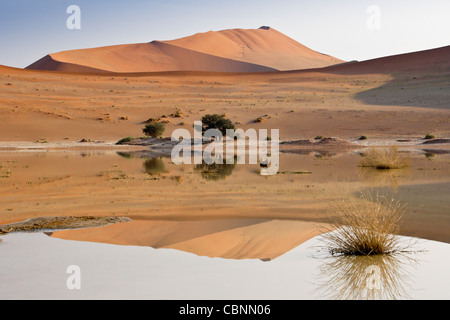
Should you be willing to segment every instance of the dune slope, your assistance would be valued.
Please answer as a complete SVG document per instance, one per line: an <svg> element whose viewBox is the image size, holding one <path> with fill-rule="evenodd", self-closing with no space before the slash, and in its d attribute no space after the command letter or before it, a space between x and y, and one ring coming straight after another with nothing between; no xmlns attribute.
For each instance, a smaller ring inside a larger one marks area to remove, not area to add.
<svg viewBox="0 0 450 320"><path fill-rule="evenodd" d="M331 71L336 73L349 74L388 73L390 74L401 72L416 71L416 70L432 72L434 71L445 72L450 70L450 46L446 46L442 47L408 53L389 56L357 62L351 62L324 68L320 71L327 72Z"/></svg>

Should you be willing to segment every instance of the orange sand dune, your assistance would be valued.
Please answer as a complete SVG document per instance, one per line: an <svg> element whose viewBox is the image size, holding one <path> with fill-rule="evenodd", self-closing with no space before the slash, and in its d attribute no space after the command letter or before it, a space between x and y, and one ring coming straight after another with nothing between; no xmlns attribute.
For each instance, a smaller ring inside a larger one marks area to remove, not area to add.
<svg viewBox="0 0 450 320"><path fill-rule="evenodd" d="M172 41L118 45L87 49L65 51L48 55L27 67L29 69L97 73L104 71L125 73L130 72L192 71L233 72L257 72L311 68L323 67L343 62L341 60L314 51L273 29L268 30L262 29L254 30L234 29L200 34Z"/></svg>
<svg viewBox="0 0 450 320"><path fill-rule="evenodd" d="M343 61L328 55L322 54L310 49L285 35L272 28L268 29L264 28L258 29L235 29L219 31L211 31L204 33L199 33L192 36L165 42L175 45L197 51L226 58L248 62L266 66L280 70L290 70L323 67L344 62Z"/></svg>
<svg viewBox="0 0 450 320"><path fill-rule="evenodd" d="M326 72L331 71L344 74L384 73L403 72L418 70L440 71L444 71L450 67L450 46L443 47L415 52L390 56L358 62L351 62L339 65L323 68L322 71Z"/></svg>
<svg viewBox="0 0 450 320"><path fill-rule="evenodd" d="M163 42L154 41L150 43L111 46L105 47L61 52L49 55L27 67L29 69L95 73L102 72L149 72L172 71L207 71L230 72L251 72L274 71L274 69L249 63L222 58L174 46Z"/></svg>

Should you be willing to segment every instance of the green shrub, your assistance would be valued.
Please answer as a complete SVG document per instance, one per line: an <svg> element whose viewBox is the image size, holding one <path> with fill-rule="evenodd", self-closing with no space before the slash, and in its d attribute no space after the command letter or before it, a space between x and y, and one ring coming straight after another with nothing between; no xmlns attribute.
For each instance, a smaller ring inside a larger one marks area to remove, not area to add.
<svg viewBox="0 0 450 320"><path fill-rule="evenodd" d="M226 130L229 129L235 129L235 125L230 120L225 117L225 115L212 114L208 114L204 116L201 119L203 127L203 132L204 132L210 129L216 129L220 131L223 135L226 135Z"/></svg>
<svg viewBox="0 0 450 320"><path fill-rule="evenodd" d="M428 133L428 134L423 138L428 140L429 139L435 139L435 135Z"/></svg>
<svg viewBox="0 0 450 320"><path fill-rule="evenodd" d="M161 137L165 130L165 126L163 123L159 122L155 122L146 125L143 130L143 132L146 136L155 137Z"/></svg>
<svg viewBox="0 0 450 320"><path fill-rule="evenodd" d="M134 137L126 137L122 139L117 142L116 145L119 145L126 144L126 143L131 141L134 140Z"/></svg>

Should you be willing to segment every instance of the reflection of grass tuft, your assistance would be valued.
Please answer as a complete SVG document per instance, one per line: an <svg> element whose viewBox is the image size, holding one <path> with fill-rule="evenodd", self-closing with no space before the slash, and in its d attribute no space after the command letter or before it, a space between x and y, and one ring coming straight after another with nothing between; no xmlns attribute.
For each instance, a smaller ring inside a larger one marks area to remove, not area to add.
<svg viewBox="0 0 450 320"><path fill-rule="evenodd" d="M158 175L166 172L165 164L164 163L163 158L153 158L145 160L144 164L144 168L146 173L152 176L154 175Z"/></svg>
<svg viewBox="0 0 450 320"><path fill-rule="evenodd" d="M328 299L343 300L359 300L410 299L410 293L412 289L413 278L407 267L414 267L418 264L418 260L413 257L406 254L396 254L394 255L362 256L342 256L325 259L325 262L319 266L319 270L321 281L315 291L315 293Z"/></svg>
<svg viewBox="0 0 450 320"><path fill-rule="evenodd" d="M399 154L397 146L390 146L392 147L376 148L371 148L367 152L363 154L363 158L361 159L360 166L365 167L370 167L378 169L398 169L407 167L409 164L409 159Z"/></svg>
<svg viewBox="0 0 450 320"><path fill-rule="evenodd" d="M378 195L374 198L369 194L361 196L360 201L345 202L336 206L335 212L335 216L331 224L334 231L323 234L326 245L331 254L346 255L370 255L387 254L399 251L398 224L402 215L403 209L397 202Z"/></svg>
<svg viewBox="0 0 450 320"><path fill-rule="evenodd" d="M400 181L405 178L408 174L408 170L406 168L402 169L384 170L379 170L375 168L370 168L364 167L366 168L360 168L360 171L364 180L373 186L387 186L392 188L397 189Z"/></svg>

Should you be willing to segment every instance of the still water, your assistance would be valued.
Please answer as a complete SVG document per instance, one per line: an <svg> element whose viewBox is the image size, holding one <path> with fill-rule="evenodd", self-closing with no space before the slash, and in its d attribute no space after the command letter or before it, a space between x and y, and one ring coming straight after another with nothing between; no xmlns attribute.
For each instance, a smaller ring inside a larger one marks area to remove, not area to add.
<svg viewBox="0 0 450 320"><path fill-rule="evenodd" d="M450 156L446 154L424 153L410 154L411 163L408 169L382 171L358 167L361 156L357 153L326 154L313 152L304 154L280 153L280 172L274 176L263 176L258 165L221 164L175 165L170 159L143 152L90 151L77 152L0 152L0 223L4 224L42 216L85 215L126 216L132 218L132 222L91 229L57 231L50 233L19 233L2 236L0 269L2 298L62 297L67 298L120 298L203 299L207 298L244 299L335 299L449 298L441 284L450 282L448 275L450 231ZM335 202L351 200L366 190L387 194L404 204L406 211L401 227L401 235L422 239L413 253L389 258L335 258L319 250L321 233ZM77 292L66 288L66 267L77 264L83 272L83 288ZM376 270L375 280L382 285L368 286L368 270Z"/></svg>

